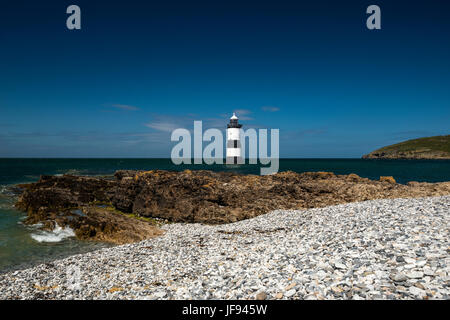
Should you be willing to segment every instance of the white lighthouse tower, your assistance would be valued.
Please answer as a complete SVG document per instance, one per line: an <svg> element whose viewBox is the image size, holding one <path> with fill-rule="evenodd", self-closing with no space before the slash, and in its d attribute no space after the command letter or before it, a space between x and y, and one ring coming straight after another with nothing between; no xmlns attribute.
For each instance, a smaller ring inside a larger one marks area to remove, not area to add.
<svg viewBox="0 0 450 320"><path fill-rule="evenodd" d="M242 164L243 160L241 151L240 130L242 125L238 123L238 117L233 112L233 116L230 118L230 122L227 126L227 136L226 159L226 164Z"/></svg>

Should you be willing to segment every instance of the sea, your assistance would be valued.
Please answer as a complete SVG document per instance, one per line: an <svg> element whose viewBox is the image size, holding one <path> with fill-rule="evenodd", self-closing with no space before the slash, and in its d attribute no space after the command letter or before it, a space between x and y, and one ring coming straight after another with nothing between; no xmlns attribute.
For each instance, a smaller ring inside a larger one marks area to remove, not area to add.
<svg viewBox="0 0 450 320"><path fill-rule="evenodd" d="M38 225L26 225L22 223L26 216L24 212L19 211L14 208L14 204L17 200L17 196L10 188L16 184L34 182L43 174L52 175L72 174L76 175L99 176L111 175L117 170L123 169L138 170L146 170L159 169L181 171L186 169L195 170L203 169L217 171L230 171L245 174L259 174L261 166L246 164L237 166L215 165L174 165L170 159L18 159L9 159L0 159L0 273L28 267L40 263L45 263L74 254L86 252L110 246L109 244L90 241L80 241L75 238L72 230L68 229L57 228L52 232L45 232L40 230ZM381 176L393 176L398 183L405 183L409 181L430 182L450 181L450 160L373 160L351 159L280 159L280 171L290 170L295 172L326 171L342 174L354 173L362 177L377 179Z"/></svg>

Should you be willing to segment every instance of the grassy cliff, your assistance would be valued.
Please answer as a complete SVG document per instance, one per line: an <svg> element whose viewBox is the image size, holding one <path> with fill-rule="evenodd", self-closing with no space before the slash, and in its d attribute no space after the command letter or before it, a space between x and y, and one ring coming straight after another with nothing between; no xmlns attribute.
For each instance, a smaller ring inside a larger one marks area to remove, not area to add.
<svg viewBox="0 0 450 320"><path fill-rule="evenodd" d="M450 159L450 134L445 136L440 136L428 137L410 140L392 145L381 148L363 156L362 159L440 159Z"/></svg>

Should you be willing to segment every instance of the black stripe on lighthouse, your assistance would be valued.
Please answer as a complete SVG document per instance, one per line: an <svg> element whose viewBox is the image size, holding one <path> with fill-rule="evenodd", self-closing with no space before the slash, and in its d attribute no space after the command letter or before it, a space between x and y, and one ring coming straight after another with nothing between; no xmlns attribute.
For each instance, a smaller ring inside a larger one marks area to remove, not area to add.
<svg viewBox="0 0 450 320"><path fill-rule="evenodd" d="M241 144L240 140L228 140L227 143L227 148L241 148Z"/></svg>

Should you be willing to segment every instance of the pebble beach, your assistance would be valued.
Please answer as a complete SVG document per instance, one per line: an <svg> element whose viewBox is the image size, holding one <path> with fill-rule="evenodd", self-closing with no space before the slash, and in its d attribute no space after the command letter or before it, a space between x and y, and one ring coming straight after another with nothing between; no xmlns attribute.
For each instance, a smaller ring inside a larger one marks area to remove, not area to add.
<svg viewBox="0 0 450 320"><path fill-rule="evenodd" d="M306 210L276 210L258 217L229 224L213 225L174 223L163 225L164 235L145 241L103 249L62 259L23 270L0 274L0 299L450 299L450 243L449 238L450 196L425 198L374 200Z"/></svg>

